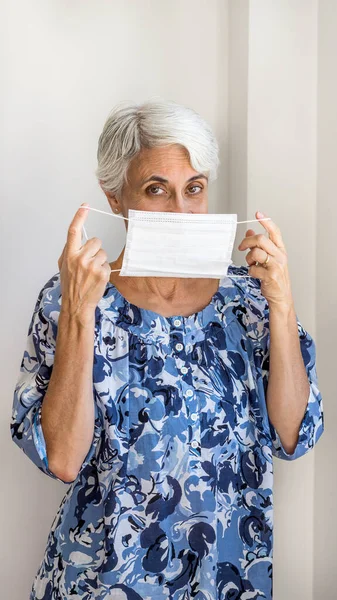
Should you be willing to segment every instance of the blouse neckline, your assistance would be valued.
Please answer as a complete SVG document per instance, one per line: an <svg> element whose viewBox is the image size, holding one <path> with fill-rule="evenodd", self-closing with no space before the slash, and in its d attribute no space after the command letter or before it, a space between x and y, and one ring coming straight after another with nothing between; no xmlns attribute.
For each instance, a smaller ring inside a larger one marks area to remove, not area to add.
<svg viewBox="0 0 337 600"><path fill-rule="evenodd" d="M238 267L231 264L228 268L228 274L220 279L218 288L207 305L202 309L188 316L174 315L167 317L149 309L140 308L126 299L113 283L107 282L104 294L99 303L98 307L108 320L124 329L132 332L142 337L165 337L176 331L187 333L206 328L212 322L220 325L220 323L227 325L236 317L236 311L238 304L238 298L242 299L243 292L240 286L229 277L231 273L237 273Z"/></svg>
<svg viewBox="0 0 337 600"><path fill-rule="evenodd" d="M158 319L165 320L169 323L178 320L187 323L190 321L194 321L202 316L202 315L208 308L214 304L219 294L220 289L223 285L223 283L226 278L224 277L220 279L218 287L216 291L213 295L208 304L202 309L191 314L192 315L185 316L178 314L168 317L154 311L150 309L145 309L137 306L126 299L118 289L115 285L110 282L107 283L107 287L111 286L114 290L115 295L126 305L128 309L133 311L138 310L141 314L144 317L148 315L154 319Z"/></svg>

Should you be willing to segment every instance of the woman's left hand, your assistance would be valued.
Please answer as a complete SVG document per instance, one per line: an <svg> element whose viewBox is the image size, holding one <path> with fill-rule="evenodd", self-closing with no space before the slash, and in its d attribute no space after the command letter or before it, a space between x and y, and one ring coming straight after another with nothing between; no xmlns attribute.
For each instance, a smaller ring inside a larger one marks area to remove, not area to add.
<svg viewBox="0 0 337 600"><path fill-rule="evenodd" d="M243 251L250 248L246 256L246 260L249 266L248 272L251 277L255 277L261 279L261 292L268 302L269 306L273 305L283 308L289 308L293 306L293 301L289 274L288 270L287 253L282 238L280 230L272 220L260 221L270 237L266 237L263 233L256 234L251 228L246 231L246 236L237 248ZM255 213L257 219L268 217L259 211ZM263 266L268 257L269 256L268 262Z"/></svg>

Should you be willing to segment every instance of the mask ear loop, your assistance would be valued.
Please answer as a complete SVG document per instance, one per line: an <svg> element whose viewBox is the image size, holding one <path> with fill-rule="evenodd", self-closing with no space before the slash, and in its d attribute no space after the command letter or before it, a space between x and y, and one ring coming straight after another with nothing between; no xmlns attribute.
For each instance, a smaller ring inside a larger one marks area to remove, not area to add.
<svg viewBox="0 0 337 600"><path fill-rule="evenodd" d="M84 225L82 227L85 240L86 241L88 241L89 238L88 238Z"/></svg>
<svg viewBox="0 0 337 600"><path fill-rule="evenodd" d="M104 211L88 206L84 207L86 208L110 216L117 218L120 218L126 220L130 220L129 218ZM270 217L264 217L266 218L248 220L244 221L237 221L237 224L240 224L256 222L268 220L272 220L271 219ZM229 274L225 275L228 277L237 278L248 278L251 276L247 275L233 275ZM84 225L82 226L86 242L88 238ZM120 269L116 269L118 270L111 270L111 272L118 272L122 270Z"/></svg>

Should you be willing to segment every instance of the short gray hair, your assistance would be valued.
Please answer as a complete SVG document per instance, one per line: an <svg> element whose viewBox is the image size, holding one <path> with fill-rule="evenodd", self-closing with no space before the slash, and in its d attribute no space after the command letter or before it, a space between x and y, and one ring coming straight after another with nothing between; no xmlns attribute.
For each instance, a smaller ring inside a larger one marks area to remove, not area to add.
<svg viewBox="0 0 337 600"><path fill-rule="evenodd" d="M217 141L209 125L193 110L177 103L160 100L153 100L140 104L120 103L113 108L106 121L99 139L97 154L98 166L96 170L96 175L103 190L118 195L121 191L124 183L127 179L127 172L130 161L144 147L148 148L170 144L180 144L187 150L192 168L208 176L211 182L216 178L219 164L219 150Z"/></svg>

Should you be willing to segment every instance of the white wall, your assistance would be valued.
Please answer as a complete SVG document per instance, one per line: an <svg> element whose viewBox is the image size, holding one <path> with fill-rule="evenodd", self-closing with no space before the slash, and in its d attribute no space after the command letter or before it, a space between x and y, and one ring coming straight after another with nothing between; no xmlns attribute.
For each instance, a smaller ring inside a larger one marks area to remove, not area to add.
<svg viewBox="0 0 337 600"><path fill-rule="evenodd" d="M290 275L297 314L304 327L316 338L315 309L316 241L316 108L317 0L251 0L249 26L248 119L248 135L247 206L249 215L259 208L270 215L280 228L288 251ZM275 600L310 600L312 596L314 496L314 451L293 462L274 460L274 507L274 578Z"/></svg>
<svg viewBox="0 0 337 600"><path fill-rule="evenodd" d="M247 144L248 138L248 80L249 58L249 2L245 0L230 0L228 10L228 177L229 195L228 212L240 215L237 220L246 220L255 218L253 212L248 214L247 193L247 156L248 148ZM234 264L245 264L244 254L237 249L238 242L234 245L233 258ZM245 235L246 225L240 224L237 230L237 238L240 242Z"/></svg>
<svg viewBox="0 0 337 600"><path fill-rule="evenodd" d="M324 401L325 419L325 434L315 450L293 463L274 460L275 481L274 494L274 600L321 600L335 595L336 529L334 523L336 488L330 457L336 454L336 438L333 425L337 417L334 400L337 391L334 376L334 342L337 333L336 302L337 291L335 239L336 203L333 199L336 185L337 87L334 75L336 54L337 4L332 0L286 0L270 2L266 0L229 0L229 207L232 212L238 205L251 219L256 209L262 209L275 220L280 227L288 250L291 279L297 312L302 323L316 340L318 377ZM234 252L236 263L239 253Z"/></svg>
<svg viewBox="0 0 337 600"><path fill-rule="evenodd" d="M317 134L318 138L317 151L317 266L316 289L318 366L320 370L322 394L324 398L325 432L315 454L314 574L314 599L318 600L336 597L336 557L337 553L336 512L337 483L336 472L336 429L337 415L336 352L335 345L337 337L337 256L336 252L337 194L337 96L336 64L337 48L337 3L333 0L319 0L318 34L318 123Z"/></svg>
<svg viewBox="0 0 337 600"><path fill-rule="evenodd" d="M4 107L2 171L3 224L1 234L3 269L2 303L2 344L1 377L2 384L1 429L2 482L6 481L6 493L0 495L1 533L1 597L16 600L28 598L30 586L43 554L48 532L60 501L67 487L41 473L13 444L10 437L9 422L13 390L23 352L29 322L37 295L42 286L58 269L57 260L64 246L67 226L80 203L86 201L107 210L107 205L94 177L97 141L107 114L119 100L142 101L156 95L190 105L207 119L221 140L222 169L220 183L211 194L210 212L226 211L227 191L223 182L227 181L226 134L227 112L227 57L221 49L226 46L226 2L211 0L163 0L113 1L57 0L5 0L1 5L1 12L6 63L3 101ZM94 216L93 212L88 219L88 235L102 237L111 261L119 254L125 239L123 221ZM218 11L222 20L220 37Z"/></svg>

